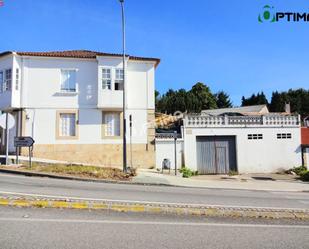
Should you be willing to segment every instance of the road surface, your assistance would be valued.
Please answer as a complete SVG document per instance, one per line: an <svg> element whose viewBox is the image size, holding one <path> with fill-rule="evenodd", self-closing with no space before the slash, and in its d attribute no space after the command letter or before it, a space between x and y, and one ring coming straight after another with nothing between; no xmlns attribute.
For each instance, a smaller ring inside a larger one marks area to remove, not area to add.
<svg viewBox="0 0 309 249"><path fill-rule="evenodd" d="M260 191L238 190L212 189L205 189L159 186L148 186L125 184L120 184L100 183L53 179L47 178L30 177L7 174L0 174L0 195L11 193L33 194L57 197L67 197L86 198L99 199L120 200L143 201L173 203L187 203L230 206L274 207L283 208L309 208L309 193L303 192L278 192Z"/></svg>
<svg viewBox="0 0 309 249"><path fill-rule="evenodd" d="M88 211L48 209L16 208L0 207L0 249L50 249L54 248L69 249L82 249L103 248L112 249L116 248L127 249L189 248L194 249L217 248L242 249L240 248L251 249L283 249L288 248L307 249L309 244L309 223L291 221L273 221L234 219L227 219L191 217L129 214L121 213L93 212Z"/></svg>

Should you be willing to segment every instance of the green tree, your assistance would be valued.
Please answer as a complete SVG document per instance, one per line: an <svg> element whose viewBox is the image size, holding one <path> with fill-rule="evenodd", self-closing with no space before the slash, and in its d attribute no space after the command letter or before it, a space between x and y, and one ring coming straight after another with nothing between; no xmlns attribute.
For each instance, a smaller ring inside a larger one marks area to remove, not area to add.
<svg viewBox="0 0 309 249"><path fill-rule="evenodd" d="M242 106L260 105L266 104L267 105L268 105L268 101L263 91L261 93L257 93L257 95L253 94L248 98L242 97Z"/></svg>
<svg viewBox="0 0 309 249"><path fill-rule="evenodd" d="M201 110L213 109L217 108L216 98L215 97L211 92L209 87L204 84L200 82L198 82L191 88L190 93L193 94L194 98L193 102L194 106L194 111L197 112L201 112ZM196 101L195 99L196 97Z"/></svg>
<svg viewBox="0 0 309 249"><path fill-rule="evenodd" d="M159 108L158 110L158 105L160 101L161 95L160 97L160 92L156 90L155 91L155 105L157 110L156 111L160 112Z"/></svg>
<svg viewBox="0 0 309 249"><path fill-rule="evenodd" d="M290 103L291 108L291 112L299 113L302 117L309 115L309 90L306 90L301 88L299 89L294 89L296 90L291 89L287 91L281 92L280 93L276 91L272 93L272 97L270 105L270 111L275 112L280 112L284 111L285 103Z"/></svg>
<svg viewBox="0 0 309 249"><path fill-rule="evenodd" d="M286 93L280 93L277 91L276 91L272 93L271 101L269 106L269 110L272 112L283 112L285 109L285 103L288 103L289 101Z"/></svg>
<svg viewBox="0 0 309 249"><path fill-rule="evenodd" d="M219 91L216 95L215 93L216 103L218 108L228 108L232 107L232 103L228 94L223 91Z"/></svg>

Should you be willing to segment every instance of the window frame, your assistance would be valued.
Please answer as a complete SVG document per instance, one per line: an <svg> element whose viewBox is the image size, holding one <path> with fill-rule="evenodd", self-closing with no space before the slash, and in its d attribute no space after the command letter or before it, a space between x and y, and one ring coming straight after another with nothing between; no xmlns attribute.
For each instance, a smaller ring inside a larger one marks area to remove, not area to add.
<svg viewBox="0 0 309 249"><path fill-rule="evenodd" d="M3 92L11 91L12 89L12 82L13 74L12 76L13 71L12 68L8 68L3 70L4 74L4 83ZM10 78L9 80L10 84L8 84L7 72L10 71Z"/></svg>
<svg viewBox="0 0 309 249"><path fill-rule="evenodd" d="M256 134L250 133L252 134L247 134L247 140L262 140L264 138L263 134L259 133L254 133Z"/></svg>
<svg viewBox="0 0 309 249"><path fill-rule="evenodd" d="M64 68L60 69L60 93L68 93L68 94L72 93L74 93L72 94L77 93L77 71L79 70L72 68ZM70 88L68 89L64 89L62 88L63 82L63 72L65 71L69 71L74 72L75 76L75 88L73 92Z"/></svg>
<svg viewBox="0 0 309 249"><path fill-rule="evenodd" d="M115 73L114 86L115 91L119 91L123 91L124 79L125 75L124 77L124 72L123 68L115 68L114 71ZM121 77L119 80L117 77L117 71L121 71L120 72L122 71L122 73L120 73L120 76L122 76L122 80ZM122 84L122 89L118 89L116 90L116 84Z"/></svg>
<svg viewBox="0 0 309 249"><path fill-rule="evenodd" d="M108 110L106 111L102 111L102 131L101 129L102 135L102 139L118 139L122 138L123 134L123 125L122 121L123 117L123 113L122 111L112 110ZM112 136L106 134L106 130L105 115L107 114L111 114L111 113L115 114L116 112L119 116L119 127L120 135Z"/></svg>
<svg viewBox="0 0 309 249"><path fill-rule="evenodd" d="M292 139L292 133L278 133L277 132L276 137L278 140L287 139Z"/></svg>
<svg viewBox="0 0 309 249"><path fill-rule="evenodd" d="M5 84L4 75L4 70L0 70L0 74L2 75L2 83L0 80L0 93L3 93L4 91L4 82Z"/></svg>
<svg viewBox="0 0 309 249"><path fill-rule="evenodd" d="M100 85L100 89L104 91L109 91L114 90L113 75L113 68L111 67L100 67L99 73ZM103 70L109 70L110 72L110 78L108 79L103 77ZM103 84L103 80L110 80L110 88L103 88L104 82Z"/></svg>
<svg viewBox="0 0 309 249"><path fill-rule="evenodd" d="M57 111L56 112L56 140L75 140L79 138L79 114L78 110L59 110ZM73 136L61 136L60 133L60 120L61 114L74 114L75 116L75 135Z"/></svg>
<svg viewBox="0 0 309 249"><path fill-rule="evenodd" d="M19 91L20 81L20 70L21 69L17 68L15 70L15 90L18 91Z"/></svg>

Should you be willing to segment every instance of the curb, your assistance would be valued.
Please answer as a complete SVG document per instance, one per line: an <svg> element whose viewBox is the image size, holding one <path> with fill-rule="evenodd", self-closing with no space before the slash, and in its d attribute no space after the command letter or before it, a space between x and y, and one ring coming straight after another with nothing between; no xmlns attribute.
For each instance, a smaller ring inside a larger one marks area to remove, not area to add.
<svg viewBox="0 0 309 249"><path fill-rule="evenodd" d="M121 184L144 185L145 186L161 186L180 187L176 185L175 185L160 183L147 183L127 181L115 180L100 179L86 178L79 177L66 175L59 175L39 172L23 171L11 169L4 169L0 168L0 173L4 173L11 174L28 176L41 177L45 177L54 179L78 181L89 182L106 183Z"/></svg>
<svg viewBox="0 0 309 249"><path fill-rule="evenodd" d="M148 186L175 187L186 188L209 189L215 189L222 190L220 189L237 190L246 190L262 192L265 191L280 191L278 190L273 190L257 189L235 188L219 188L215 187L193 186L182 186L173 184L163 183L154 183L140 182L136 182L128 180L129 181L113 180L101 179L85 178L73 176L65 175L59 175L39 172L23 171L11 169L6 169L0 168L0 173L4 173L11 174L27 176L32 177L30 176L37 177L45 177L53 179L67 180L87 182L105 183L120 184L138 185L143 186ZM309 190L281 190L281 192L296 192L303 193L301 192L309 193Z"/></svg>
<svg viewBox="0 0 309 249"><path fill-rule="evenodd" d="M97 210L123 212L145 213L164 214L187 215L214 217L254 218L279 219L292 219L309 220L309 209L295 209L273 208L245 207L209 205L189 204L164 203L150 202L119 201L109 200L105 200L101 201L77 199L72 200L68 199L56 199L38 198L34 196L27 197L11 196L0 196L0 206L23 207L46 208L76 209L81 210Z"/></svg>

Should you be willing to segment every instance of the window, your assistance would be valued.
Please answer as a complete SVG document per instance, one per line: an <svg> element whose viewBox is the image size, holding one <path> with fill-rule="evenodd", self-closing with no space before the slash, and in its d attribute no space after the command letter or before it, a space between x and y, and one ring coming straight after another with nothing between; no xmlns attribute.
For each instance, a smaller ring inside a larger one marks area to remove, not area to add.
<svg viewBox="0 0 309 249"><path fill-rule="evenodd" d="M104 136L112 137L119 136L120 136L120 112L105 112L107 113L103 113L103 118Z"/></svg>
<svg viewBox="0 0 309 249"><path fill-rule="evenodd" d="M291 133L278 133L277 135L277 139L291 139L292 138Z"/></svg>
<svg viewBox="0 0 309 249"><path fill-rule="evenodd" d="M66 92L76 92L76 70L61 70L61 91Z"/></svg>
<svg viewBox="0 0 309 249"><path fill-rule="evenodd" d="M3 71L0 71L0 92L1 94L4 90L4 76Z"/></svg>
<svg viewBox="0 0 309 249"><path fill-rule="evenodd" d="M109 90L111 90L111 80L112 82L111 73L111 69L107 68L103 68L102 71L102 89Z"/></svg>
<svg viewBox="0 0 309 249"><path fill-rule="evenodd" d="M116 69L115 72L116 76L115 74L115 90L123 90L124 74L124 73L123 69Z"/></svg>
<svg viewBox="0 0 309 249"><path fill-rule="evenodd" d="M248 134L248 140L256 140L263 139L263 134Z"/></svg>
<svg viewBox="0 0 309 249"><path fill-rule="evenodd" d="M4 91L9 91L11 90L12 80L12 71L11 69L7 69L6 71L5 69L5 78Z"/></svg>
<svg viewBox="0 0 309 249"><path fill-rule="evenodd" d="M19 70L17 67L16 72L16 77L15 90L19 90L19 79L20 77Z"/></svg>
<svg viewBox="0 0 309 249"><path fill-rule="evenodd" d="M76 114L74 113L60 113L59 120L59 136L62 137L72 137L76 136Z"/></svg>

